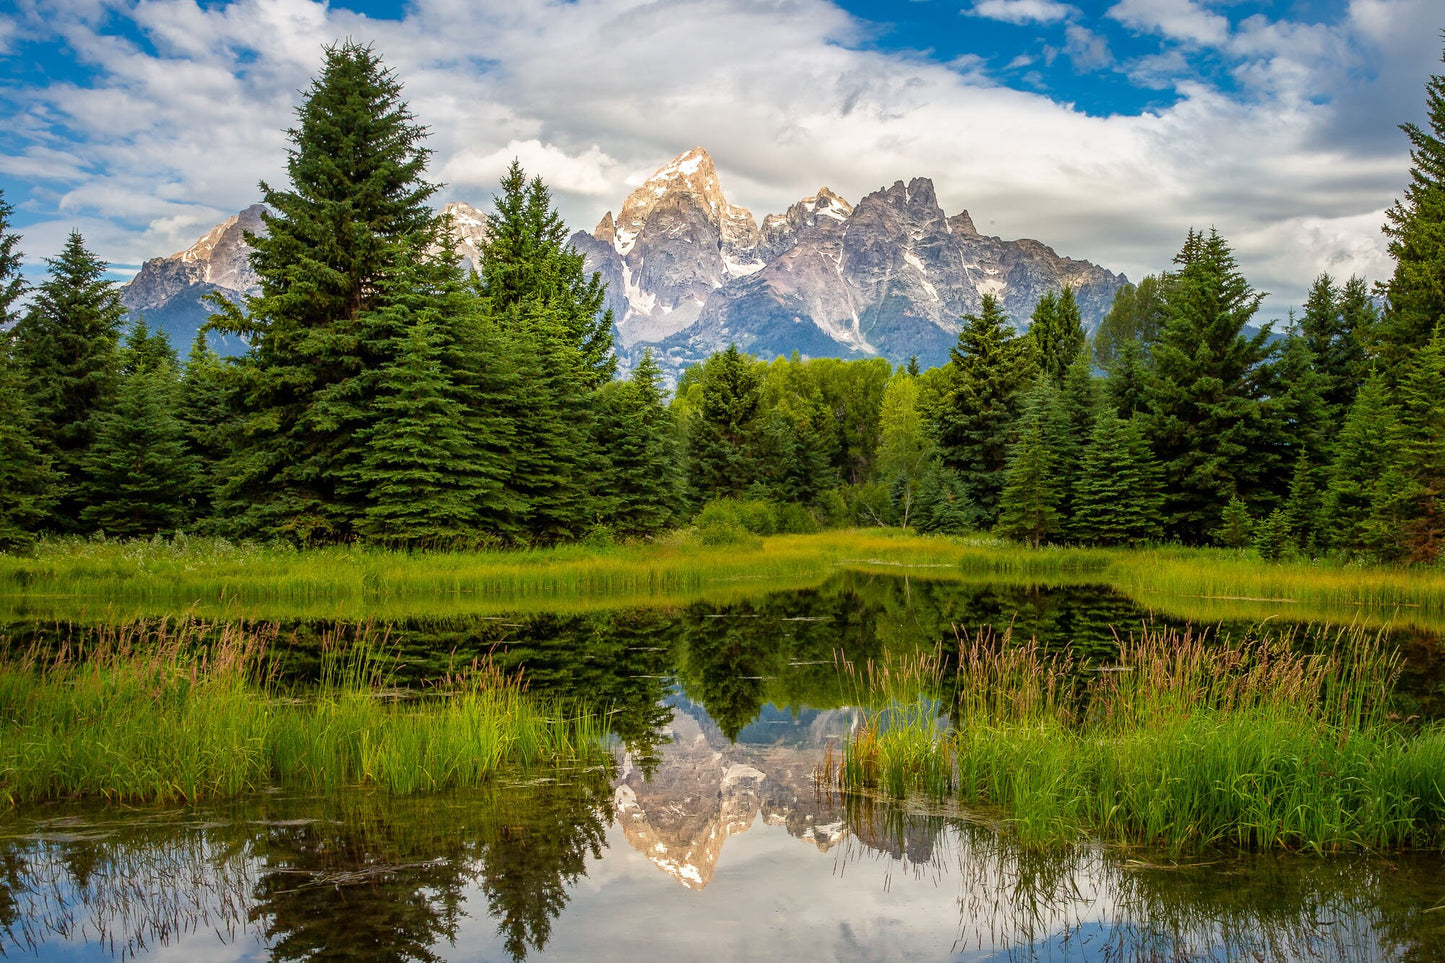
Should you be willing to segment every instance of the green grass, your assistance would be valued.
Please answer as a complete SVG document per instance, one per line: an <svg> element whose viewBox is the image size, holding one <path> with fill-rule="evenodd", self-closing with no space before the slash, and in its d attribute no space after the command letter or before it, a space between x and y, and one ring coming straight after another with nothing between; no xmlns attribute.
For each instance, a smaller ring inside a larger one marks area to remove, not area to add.
<svg viewBox="0 0 1445 963"><path fill-rule="evenodd" d="M99 797L111 800L192 800L234 796L276 786L322 791L361 785L404 794L483 783L504 767L605 762L604 729L595 715L564 713L525 694L518 679L505 677L486 663L472 665L435 690L411 698L391 690L380 659L364 639L347 649L332 647L321 686L306 692L287 692L267 673L267 636L224 626L213 643L202 644L211 627L186 620L131 624L114 630L86 653L65 647L43 656L34 651L0 664L0 802L11 805L53 798Z"/></svg>
<svg viewBox="0 0 1445 963"><path fill-rule="evenodd" d="M1046 657L1035 644L962 640L952 679L945 678L941 656L871 676L891 680L877 691L893 704L870 713L823 776L843 788L901 796L918 793L998 808L1025 844L1050 845L1087 835L1185 849L1222 845L1256 850L1438 847L1445 843L1445 727L1408 728L1388 721L1386 707L1399 661L1359 629L1312 641L1316 654L1302 654L1288 639L1219 648L1188 635L1148 632L1122 646L1118 663L1083 673L1065 657ZM919 684L936 691L955 691L951 726L940 720L938 704L920 694Z"/></svg>
<svg viewBox="0 0 1445 963"><path fill-rule="evenodd" d="M1101 584L1113 587L1154 611L1198 622L1284 617L1290 620L1445 630L1445 569L1270 563L1225 550L1169 548L1132 550L1030 548L986 538L927 537L881 528L759 538L738 545L704 546L682 532L658 542L615 546L576 545L517 551L407 553L360 547L301 551L197 539L120 542L61 540L43 542L31 557L0 555L0 611L17 618L113 620L187 612L216 619L333 618L395 620L412 617L537 611L574 612L629 606L672 606L700 600L726 603L775 591L817 587L838 569L1022 585Z"/></svg>

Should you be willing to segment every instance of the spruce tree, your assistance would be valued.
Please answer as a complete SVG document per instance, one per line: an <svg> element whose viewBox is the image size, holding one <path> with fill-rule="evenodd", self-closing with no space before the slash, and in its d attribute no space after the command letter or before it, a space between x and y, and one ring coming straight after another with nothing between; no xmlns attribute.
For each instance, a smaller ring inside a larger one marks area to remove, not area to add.
<svg viewBox="0 0 1445 963"><path fill-rule="evenodd" d="M36 443L34 419L26 395L22 372L11 356L8 331L0 330L0 552L21 550L31 543L34 535L45 523L54 500L55 477L49 459L43 455Z"/></svg>
<svg viewBox="0 0 1445 963"><path fill-rule="evenodd" d="M1334 443L1334 458L1328 470L1321 510L1321 527L1328 546L1351 552L1365 551L1370 547L1367 534L1377 483L1383 478L1392 459L1396 420L1382 376L1372 375L1361 387L1345 417Z"/></svg>
<svg viewBox="0 0 1445 963"><path fill-rule="evenodd" d="M1399 535L1403 555L1414 563L1433 564L1445 553L1445 320L1436 327L1432 337L1413 357L1398 387L1398 418L1393 447L1393 460L1407 482L1394 494L1403 504L1404 525Z"/></svg>
<svg viewBox="0 0 1445 963"><path fill-rule="evenodd" d="M477 472L478 456L471 437L466 432L462 406L456 398L443 364L436 336L425 317L414 319L394 359L382 370L375 402L377 418L359 433L367 449L357 479L368 494L368 503L358 526L359 533L373 542L402 547L446 546L465 542L475 535L475 511L487 493L486 479ZM404 307L395 304L391 310L410 316Z"/></svg>
<svg viewBox="0 0 1445 963"><path fill-rule="evenodd" d="M19 237L10 230L11 208L0 191L0 551L12 551L26 547L47 518L54 499L55 476L50 462L38 448L34 416L27 395L24 373L14 353L11 328L13 320L12 309L26 289L20 272L21 254L18 248Z"/></svg>
<svg viewBox="0 0 1445 963"><path fill-rule="evenodd" d="M625 537L645 537L662 531L675 515L679 491L675 434L671 413L662 403L661 372L648 349L628 380L604 385L599 395L599 444L608 454L607 492L609 505L606 516L614 531Z"/></svg>
<svg viewBox="0 0 1445 963"><path fill-rule="evenodd" d="M358 433L368 425L377 375L393 358L384 353L399 344L405 330L378 330L375 322L394 316L377 312L402 271L436 267L438 288L456 267L449 245L439 244L439 225L427 202L437 188L421 178L430 152L422 146L425 133L402 100L400 84L372 48L349 41L326 49L323 65L297 112L299 124L288 131L288 190L262 185L267 233L248 237L262 293L246 300L243 310L224 311L213 323L250 339L253 349L237 370L238 398L244 410L236 452L225 468L220 508L242 532L288 536L304 543L351 538L367 505L357 492L343 490L366 454Z"/></svg>
<svg viewBox="0 0 1445 963"><path fill-rule="evenodd" d="M1083 350L1086 344L1081 315L1072 288L1065 286L1059 294L1049 291L1040 300L1035 308L1025 337L1028 343L1028 350L1037 366L1057 388L1061 386L1069 367Z"/></svg>
<svg viewBox="0 0 1445 963"><path fill-rule="evenodd" d="M1110 545L1131 545L1158 539L1162 532L1161 522L1162 494L1160 488L1160 470L1136 419L1122 419L1110 408L1104 408L1098 414L1081 459L1080 469L1072 493L1073 514L1070 530L1074 539L1087 544Z"/></svg>
<svg viewBox="0 0 1445 963"><path fill-rule="evenodd" d="M121 377L114 406L98 416L94 444L87 450L85 504L80 517L85 528L116 536L145 536L180 528L187 520L196 483L196 462L188 449L184 425L177 414L180 390L179 372L164 332L151 333L142 318L134 323L121 355Z"/></svg>
<svg viewBox="0 0 1445 963"><path fill-rule="evenodd" d="M1411 145L1410 181L1403 194L1387 212L1383 230L1390 240L1388 248L1397 265L1385 288L1387 304L1379 334L1382 359L1389 371L1402 371L1413 352L1426 346L1445 312L1445 75L1434 73L1426 83L1427 124L1424 128L1412 123L1400 125Z"/></svg>
<svg viewBox="0 0 1445 963"><path fill-rule="evenodd" d="M696 371L688 398L691 409L686 422L688 492L695 506L717 497L742 495L758 478L757 435L761 410L763 374L757 361L731 345L726 351L712 355L688 374Z"/></svg>
<svg viewBox="0 0 1445 963"><path fill-rule="evenodd" d="M996 530L1001 535L1026 542L1036 547L1060 532L1063 527L1062 510L1065 492L1060 479L1058 450L1065 428L1059 409L1057 392L1047 374L1042 372L1024 400L1024 409L1016 427L1016 440L1010 447L1005 483L1000 496L1000 514Z"/></svg>
<svg viewBox="0 0 1445 963"><path fill-rule="evenodd" d="M1286 466L1292 471L1301 453L1307 453L1314 463L1325 464L1332 429L1330 409L1324 398L1326 379L1318 369L1307 338L1292 324L1271 371L1273 386L1262 410L1269 429L1261 435L1270 448L1267 452L1256 449L1255 458L1267 457L1279 469L1273 485L1266 478L1255 500L1259 505L1277 505L1289 497L1288 480L1285 476Z"/></svg>
<svg viewBox="0 0 1445 963"><path fill-rule="evenodd" d="M189 453L196 467L196 484L192 499L192 526L208 531L213 528L212 494L217 484L217 470L229 452L230 446L227 434L232 422L233 402L224 364L217 352L210 347L206 332L202 330L197 333L181 375L178 416L183 426Z"/></svg>
<svg viewBox="0 0 1445 963"><path fill-rule="evenodd" d="M1104 390L1105 396L1109 404L1120 418L1128 419L1144 410L1147 404L1147 370L1144 349L1138 340L1130 338L1120 343L1114 350L1111 362L1107 369Z"/></svg>
<svg viewBox="0 0 1445 963"><path fill-rule="evenodd" d="M998 500L1004 484L1010 430L1017 415L1022 386L1032 380L1022 339L1014 336L996 298L985 294L979 314L964 316L965 324L950 352L950 384L934 420L943 465L956 473L971 506L979 512L980 523L991 526L998 516Z"/></svg>
<svg viewBox="0 0 1445 963"><path fill-rule="evenodd" d="M1319 543L1319 521L1321 508L1320 489L1316 477L1318 471L1308 450L1301 448L1297 456L1288 496L1284 509L1284 516L1296 548L1309 552Z"/></svg>
<svg viewBox="0 0 1445 963"><path fill-rule="evenodd" d="M1328 273L1317 276L1310 289L1300 321L1300 333L1309 351L1320 380L1320 393L1325 405L1329 426L1338 428L1351 404L1360 384L1368 374L1366 348L1376 322L1375 310L1364 281L1357 276L1350 278L1343 289L1337 287Z"/></svg>
<svg viewBox="0 0 1445 963"><path fill-rule="evenodd" d="M1238 271L1230 247L1214 230L1207 235L1191 230L1175 261L1181 268L1165 285L1165 323L1151 349L1145 426L1164 471L1166 535L1194 545L1205 541L1220 522L1222 511L1236 493L1248 497L1269 483L1281 471L1277 459L1269 455L1274 440L1265 436L1264 399L1269 388L1267 363L1273 353L1268 326L1250 338L1241 333L1262 300Z"/></svg>
<svg viewBox="0 0 1445 963"><path fill-rule="evenodd" d="M14 329L15 355L24 370L28 400L36 428L36 441L43 455L51 460L57 476L57 500L52 518L58 531L80 531L86 481L85 464L96 436L100 416L113 405L119 372L118 343L123 309L113 283L104 279L106 265L87 250L80 234L72 231L59 257L46 260L49 270L26 313Z"/></svg>
<svg viewBox="0 0 1445 963"><path fill-rule="evenodd" d="M1215 541L1226 547L1238 549L1247 546L1253 536L1255 526L1246 503L1238 497L1232 497L1223 510L1219 527L1214 534Z"/></svg>
<svg viewBox="0 0 1445 963"><path fill-rule="evenodd" d="M480 289L493 316L503 317L512 312L540 309L552 315L565 343L579 355L583 388L593 390L612 379L616 369L611 311L604 309L606 291L599 272L583 274L584 257L567 243L568 229L553 206L550 191L539 177L529 180L515 159L502 179L488 226L488 240L483 250L479 274Z"/></svg>
<svg viewBox="0 0 1445 963"><path fill-rule="evenodd" d="M1077 537L1072 528L1072 519L1075 513L1073 495L1082 466L1083 454L1092 433L1099 405L1099 391L1091 370L1089 354L1081 345L1077 354L1063 374L1057 398L1058 418L1061 427L1054 448L1057 485L1062 497L1060 508L1062 522L1057 534L1061 538L1072 539Z"/></svg>

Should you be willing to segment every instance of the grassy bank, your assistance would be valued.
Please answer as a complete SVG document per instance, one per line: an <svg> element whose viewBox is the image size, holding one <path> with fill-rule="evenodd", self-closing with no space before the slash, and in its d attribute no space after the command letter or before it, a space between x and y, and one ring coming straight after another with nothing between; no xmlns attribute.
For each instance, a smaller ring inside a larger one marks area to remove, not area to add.
<svg viewBox="0 0 1445 963"><path fill-rule="evenodd" d="M998 808L1025 843L1047 845L1091 834L1115 841L1160 844L1181 850L1221 844L1252 849L1293 848L1322 851L1368 847L1437 847L1445 843L1445 727L1419 729L1389 721L1384 709L1400 663L1359 630L1309 641L1318 654L1303 654L1286 639L1237 647L1206 645L1192 636L1150 632L1123 646L1118 663L1081 675L1066 657L1047 657L1034 645L962 641L951 679L944 679L942 654L905 665L857 669L869 687L899 701L870 715L825 774L844 789L949 797ZM948 707L918 696L926 691L957 691ZM955 726L939 715L949 707Z"/></svg>
<svg viewBox="0 0 1445 963"><path fill-rule="evenodd" d="M517 679L504 677L487 665L475 665L436 690L411 699L389 692L383 665L363 639L348 651L332 650L320 688L300 694L282 690L268 673L267 636L228 627L206 645L207 627L192 621L132 624L115 630L88 652L29 653L0 664L0 803L11 805L52 798L94 796L114 800L191 800L239 795L275 786L322 791L357 784L405 794L481 783L506 766L594 764L605 760L602 725L590 715L565 715L527 697Z"/></svg>
<svg viewBox="0 0 1445 963"><path fill-rule="evenodd" d="M1015 584L1106 584L1149 608L1192 621L1286 619L1377 627L1388 624L1445 631L1445 570L1344 566L1316 563L1270 563L1224 550L1171 548L1131 550L1028 548L984 538L928 537L883 528L754 538L735 545L703 546L682 534L655 543L460 553L406 553L367 548L335 548L304 551L202 540L133 542L53 541L28 557L0 556L0 612L23 618L60 619L160 616L186 610L209 618L331 618L395 620L410 617L537 611L573 612L629 606L667 606L700 600L729 602L767 592L815 587L840 568L939 579L987 580Z"/></svg>

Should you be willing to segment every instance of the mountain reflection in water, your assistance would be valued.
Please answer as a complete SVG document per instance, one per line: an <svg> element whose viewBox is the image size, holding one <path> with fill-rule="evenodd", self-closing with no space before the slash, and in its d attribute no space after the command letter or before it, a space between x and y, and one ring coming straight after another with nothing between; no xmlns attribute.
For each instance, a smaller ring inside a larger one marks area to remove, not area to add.
<svg viewBox="0 0 1445 963"><path fill-rule="evenodd" d="M1115 636L1152 615L1107 590L1017 588L844 575L820 589L732 603L571 615L421 619L389 627L405 679L421 681L480 654L522 673L534 689L605 709L618 746L614 768L518 773L482 789L411 798L357 791L319 799L276 793L211 807L138 809L57 804L0 815L0 954L58 958L317 959L438 960L664 958L1140 960L1179 959L1442 959L1445 950L1445 865L1437 855L1322 858L1212 854L1179 862L1147 850L1079 846L1046 853L1019 848L991 815L817 792L813 770L856 721L856 691L836 666L926 650L980 625L1107 659ZM1436 640L1402 636L1413 666L1402 709L1431 711L1440 695ZM315 670L317 640L336 624L295 623L287 662L299 678Z"/></svg>

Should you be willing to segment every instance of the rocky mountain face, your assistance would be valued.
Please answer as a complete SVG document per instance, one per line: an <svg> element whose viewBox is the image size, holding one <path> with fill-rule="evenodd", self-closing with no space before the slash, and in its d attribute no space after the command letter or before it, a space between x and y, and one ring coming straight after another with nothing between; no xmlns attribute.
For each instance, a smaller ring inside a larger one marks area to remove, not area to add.
<svg viewBox="0 0 1445 963"><path fill-rule="evenodd" d="M609 212L591 234L577 232L571 242L608 284L620 354L638 356L649 345L669 369L678 369L732 343L763 358L797 351L806 356L865 357L882 355L899 364L915 353L925 365L944 362L966 315L978 311L984 294L994 294L1021 331L1042 294L1068 285L1074 289L1088 327L1098 323L1126 278L1085 261L1063 257L1037 240L1010 240L979 234L967 210L949 217L940 207L931 180L919 178L876 191L853 206L826 187L757 224L751 213L726 201L711 157L695 146L659 170L628 197L618 218Z"/></svg>
<svg viewBox="0 0 1445 963"><path fill-rule="evenodd" d="M133 279L121 288L121 301L130 316L143 315L151 327L165 330L182 355L212 311L201 299L214 290L233 300L259 293L259 280L250 265L251 246L245 240L246 233L263 234L266 229L261 218L265 206L256 203L211 229L187 249L167 257L147 260ZM469 269L475 270L486 235L486 214L464 202L449 202L439 212L450 217L458 255Z"/></svg>

